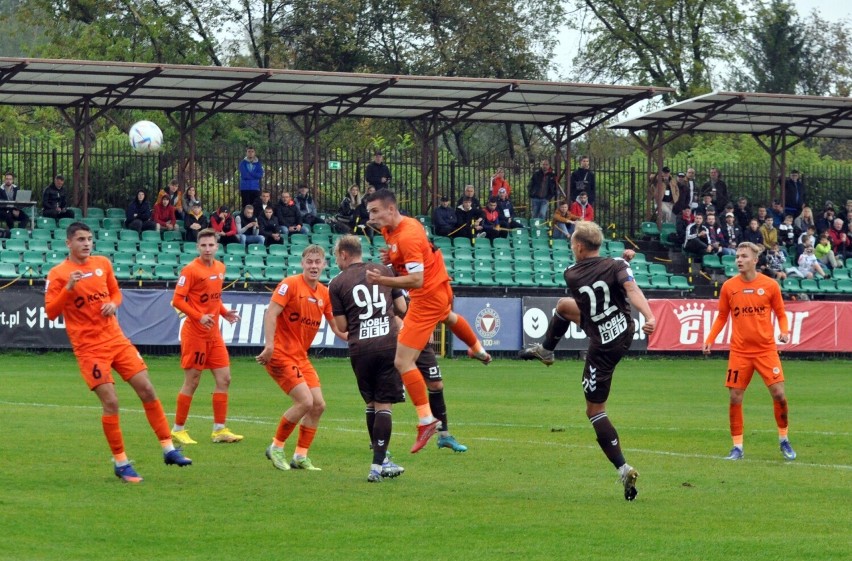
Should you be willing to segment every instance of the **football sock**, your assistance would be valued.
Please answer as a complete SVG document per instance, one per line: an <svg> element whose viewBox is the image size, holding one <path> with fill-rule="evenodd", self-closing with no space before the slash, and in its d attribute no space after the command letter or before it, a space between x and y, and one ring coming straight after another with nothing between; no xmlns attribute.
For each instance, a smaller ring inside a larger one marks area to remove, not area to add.
<svg viewBox="0 0 852 561"><path fill-rule="evenodd" d="M742 403L737 404L730 404L729 409L730 432L732 437L734 446L742 448L743 442L743 427L744 423L743 420Z"/></svg>
<svg viewBox="0 0 852 561"><path fill-rule="evenodd" d="M212 398L213 416L214 424L220 426L217 428L222 428L226 422L228 405L228 393L218 393L213 393Z"/></svg>
<svg viewBox="0 0 852 561"><path fill-rule="evenodd" d="M481 344L466 319L460 315L456 314L457 320L455 324L449 326L452 332L476 353L480 353L483 349Z"/></svg>
<svg viewBox="0 0 852 561"><path fill-rule="evenodd" d="M373 464L381 465L387 453L392 431L392 414L391 410L380 410L375 413L375 418L372 429L373 459Z"/></svg>
<svg viewBox="0 0 852 561"><path fill-rule="evenodd" d="M597 441L604 453L610 461L617 469L624 465L626 462L621 450L617 432L608 417L605 411L589 418L597 436Z"/></svg>
<svg viewBox="0 0 852 561"><path fill-rule="evenodd" d="M542 345L545 350L554 351L559 342L565 334L570 326L570 321L564 318L557 312L555 312L548 325Z"/></svg>
<svg viewBox="0 0 852 561"><path fill-rule="evenodd" d="M415 407L426 406L428 410L429 416L431 416L431 411L428 407L428 402L427 387L419 370L415 367L401 375L403 383Z"/></svg>
<svg viewBox="0 0 852 561"><path fill-rule="evenodd" d="M182 393L178 392L174 426L175 424L175 430L182 430L186 422L193 397ZM180 429L176 428L180 426Z"/></svg>
<svg viewBox="0 0 852 561"><path fill-rule="evenodd" d="M130 464L130 462L125 452L117 455L114 455L114 462L117 467L121 467Z"/></svg>
<svg viewBox="0 0 852 561"><path fill-rule="evenodd" d="M294 430L297 424L288 420L287 418L282 416L276 431L274 443L275 447L283 447L284 443Z"/></svg>
<svg viewBox="0 0 852 561"><path fill-rule="evenodd" d="M786 399L779 401L773 401L774 407L774 414L779 433L779 438L786 441L788 426L788 405Z"/></svg>
<svg viewBox="0 0 852 561"><path fill-rule="evenodd" d="M306 457L309 449L315 436L317 431L317 427L307 427L303 425L299 425L299 433L296 447L294 453L295 456L302 457Z"/></svg>
<svg viewBox="0 0 852 561"><path fill-rule="evenodd" d="M448 426L446 408L443 391L442 389L434 390L429 389L428 392L428 397L432 415L441 421L441 423L438 428L438 431L443 433L448 431Z"/></svg>
<svg viewBox="0 0 852 561"><path fill-rule="evenodd" d="M155 399L151 401L143 403L143 405L147 419L164 449L169 447L173 447L171 439L171 434L166 416L161 403L159 399Z"/></svg>
<svg viewBox="0 0 852 561"><path fill-rule="evenodd" d="M113 415L102 415L102 427L108 443L117 463L119 460L119 456L123 456L126 462L126 458L122 434L119 422L119 414Z"/></svg>
<svg viewBox="0 0 852 561"><path fill-rule="evenodd" d="M376 410L372 407L368 406L365 410L366 424L369 437L371 442L373 441L373 437L374 425L376 417Z"/></svg>

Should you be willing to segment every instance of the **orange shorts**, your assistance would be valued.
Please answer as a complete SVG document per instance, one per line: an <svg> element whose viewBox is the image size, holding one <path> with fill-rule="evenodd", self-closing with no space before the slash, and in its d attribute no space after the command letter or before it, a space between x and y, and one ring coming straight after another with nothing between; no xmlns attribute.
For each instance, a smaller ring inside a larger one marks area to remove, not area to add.
<svg viewBox="0 0 852 561"><path fill-rule="evenodd" d="M398 335L398 342L411 348L418 349L425 348L437 324L446 319L452 310L451 306L453 298L453 293L449 283L445 283L444 287L440 287L436 290L423 296L412 298L408 311L405 316L403 326Z"/></svg>
<svg viewBox="0 0 852 561"><path fill-rule="evenodd" d="M727 374L725 386L731 388L745 390L751 381L755 369L763 379L766 387L784 381L784 376L778 352L769 354L754 356L747 356L730 353L729 357Z"/></svg>
<svg viewBox="0 0 852 561"><path fill-rule="evenodd" d="M282 358L273 358L266 366L266 370L284 392L289 394L293 388L302 383L306 383L310 389L320 387L320 381L317 372L306 356L302 359L295 359L291 357L284 357Z"/></svg>
<svg viewBox="0 0 852 561"><path fill-rule="evenodd" d="M76 354L81 375L91 391L101 384L114 383L112 373L113 368L125 382L135 375L148 368L135 346L127 339L120 339L115 341L99 345L96 349L84 351Z"/></svg>
<svg viewBox="0 0 852 561"><path fill-rule="evenodd" d="M194 369L198 370L227 368L230 364L229 357L229 353L222 338L209 339L205 339L182 334L181 341L181 367L184 369Z"/></svg>

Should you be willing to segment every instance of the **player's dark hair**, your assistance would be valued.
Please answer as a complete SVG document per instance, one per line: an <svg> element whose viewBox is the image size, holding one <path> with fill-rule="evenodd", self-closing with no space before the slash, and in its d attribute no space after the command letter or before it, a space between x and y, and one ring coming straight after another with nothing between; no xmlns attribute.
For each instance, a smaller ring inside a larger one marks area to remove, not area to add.
<svg viewBox="0 0 852 561"><path fill-rule="evenodd" d="M196 239L197 242L200 242L201 239L205 237L214 237L218 244L218 239L219 235L214 229L210 228L204 228L198 232Z"/></svg>
<svg viewBox="0 0 852 561"><path fill-rule="evenodd" d="M92 233L91 227L86 224L81 222L74 222L68 226L66 230L66 238L69 240L73 239L74 235L79 231L83 230Z"/></svg>
<svg viewBox="0 0 852 561"><path fill-rule="evenodd" d="M334 250L336 252L344 252L353 257L361 257L363 253L361 242L361 238L357 236L349 234L350 235L345 235L339 238L336 242Z"/></svg>
<svg viewBox="0 0 852 561"><path fill-rule="evenodd" d="M575 229L572 235L572 240L583 245L587 250L592 251L599 250L603 242L603 234L601 228L595 222L587 221L580 221L575 224Z"/></svg>
<svg viewBox="0 0 852 561"><path fill-rule="evenodd" d="M375 201L380 201L386 205L391 204L396 204L397 200L394 192L388 189L377 189L374 193L372 193L367 195L363 200L365 204Z"/></svg>

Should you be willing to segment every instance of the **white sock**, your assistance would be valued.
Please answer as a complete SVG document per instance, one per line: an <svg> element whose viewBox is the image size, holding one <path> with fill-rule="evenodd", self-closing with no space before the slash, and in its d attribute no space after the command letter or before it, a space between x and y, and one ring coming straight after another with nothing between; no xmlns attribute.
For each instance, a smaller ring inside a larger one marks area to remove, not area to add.
<svg viewBox="0 0 852 561"><path fill-rule="evenodd" d="M213 427L213 431L217 431L222 429L226 427L225 426L224 424L214 424Z"/></svg>
<svg viewBox="0 0 852 561"><path fill-rule="evenodd" d="M378 464L371 464L371 470L379 472L381 472L382 468L382 466Z"/></svg>
<svg viewBox="0 0 852 561"><path fill-rule="evenodd" d="M434 422L437 419L432 415L431 415L427 417L421 417L419 420L419 424L422 425L426 425Z"/></svg>
<svg viewBox="0 0 852 561"><path fill-rule="evenodd" d="M185 429L185 425L181 425L175 424L174 426L173 424L172 432L177 432L182 431Z"/></svg>

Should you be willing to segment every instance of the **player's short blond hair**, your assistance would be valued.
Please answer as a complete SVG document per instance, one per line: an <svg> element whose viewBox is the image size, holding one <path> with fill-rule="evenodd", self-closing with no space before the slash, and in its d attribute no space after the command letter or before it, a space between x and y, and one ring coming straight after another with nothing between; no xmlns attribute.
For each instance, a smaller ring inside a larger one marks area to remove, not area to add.
<svg viewBox="0 0 852 561"><path fill-rule="evenodd" d="M588 221L579 221L575 223L575 229L572 235L571 239L583 245L589 251L599 250L603 243L603 233L599 225L594 222Z"/></svg>
<svg viewBox="0 0 852 561"><path fill-rule="evenodd" d="M751 242L743 242L737 245L737 250L742 249L747 249L753 252L755 256L759 256L761 252L762 252L764 248L755 244Z"/></svg>
<svg viewBox="0 0 852 561"><path fill-rule="evenodd" d="M324 248L316 244L311 244L306 246L301 255L302 259L306 258L310 254L319 254L325 260L326 254Z"/></svg>
<svg viewBox="0 0 852 561"><path fill-rule="evenodd" d="M360 237L349 234L341 237L335 242L334 253L344 252L353 257L360 257L363 253Z"/></svg>

